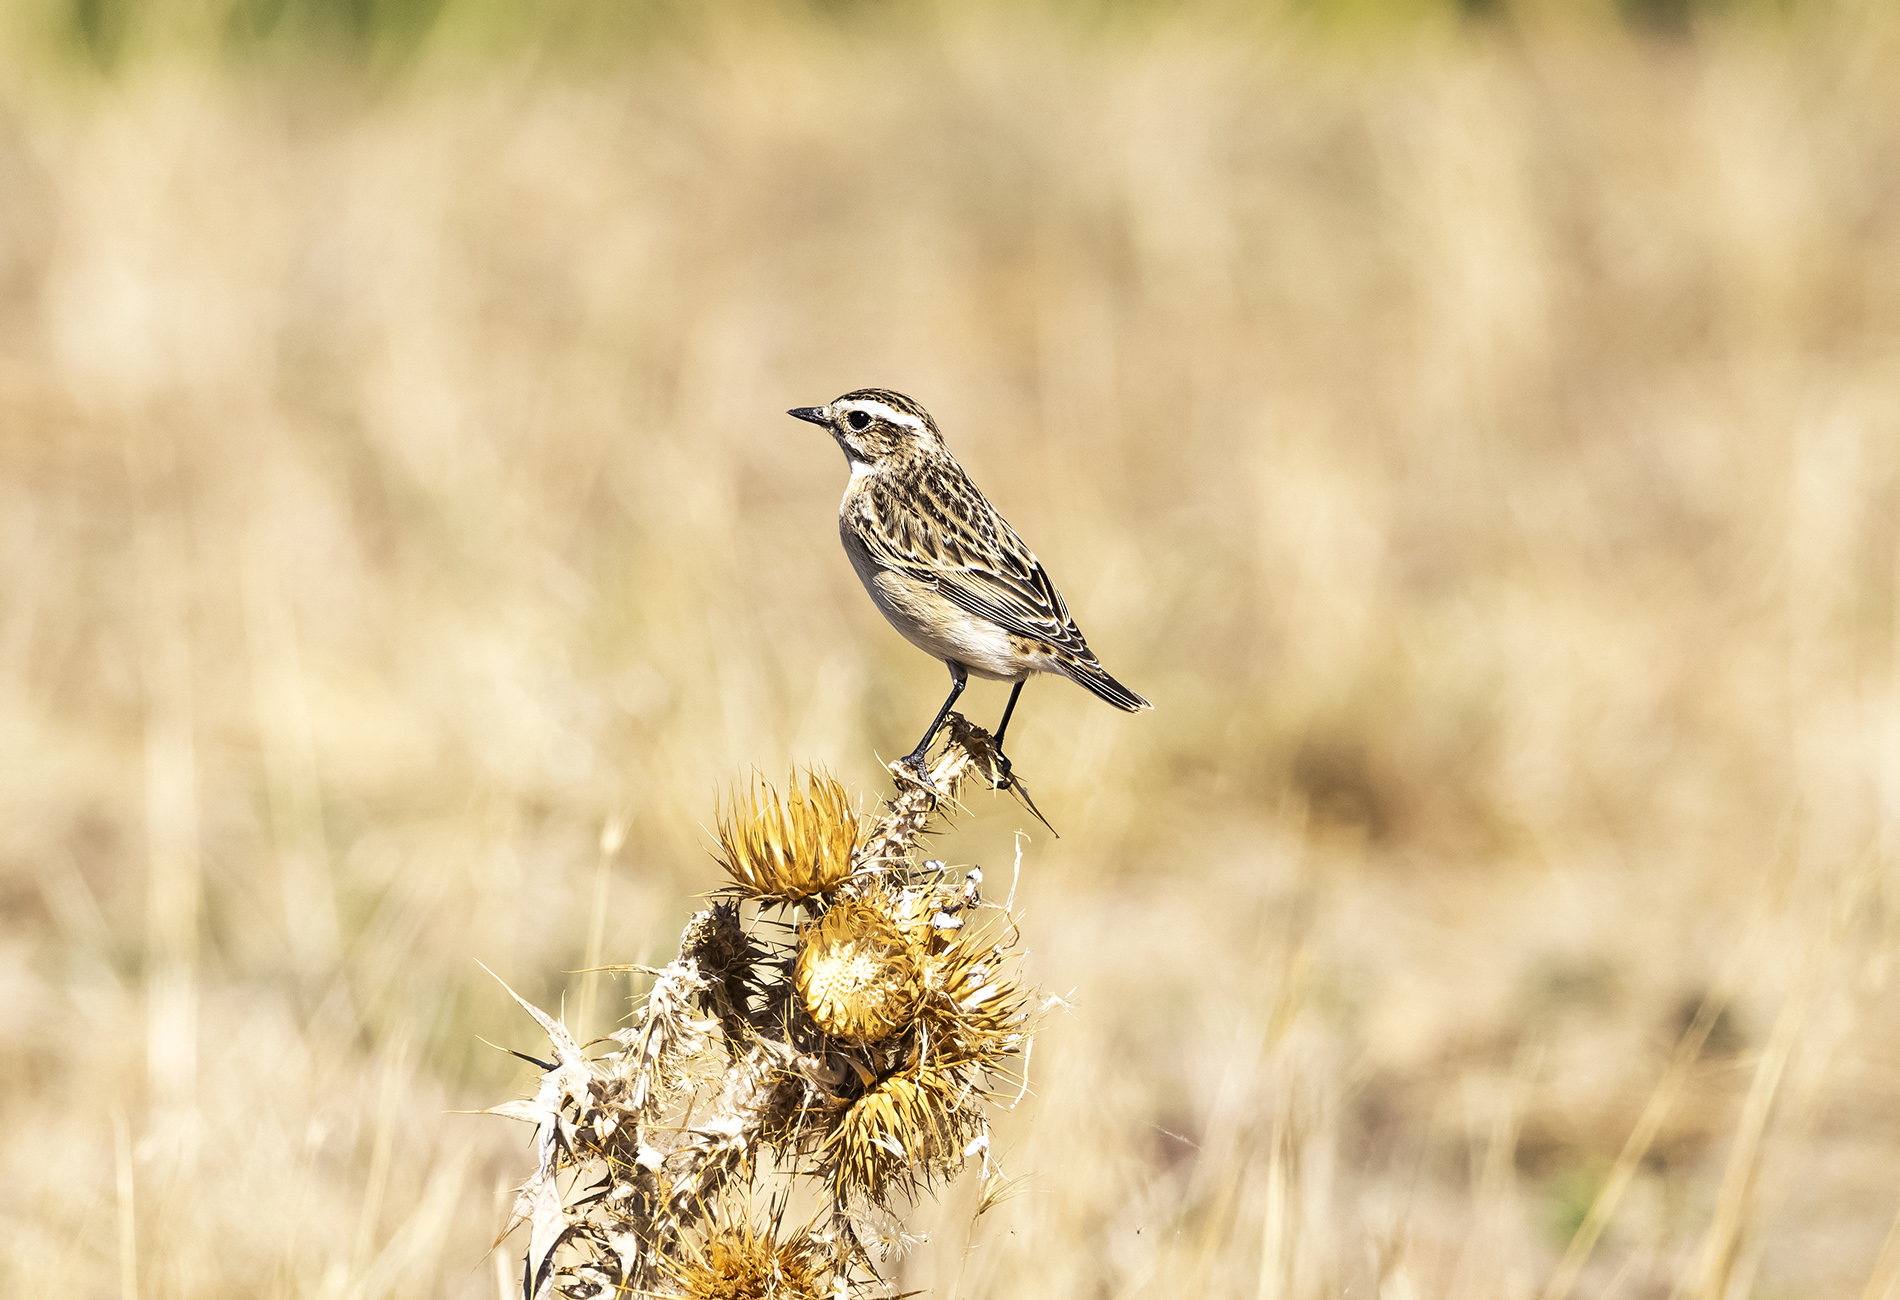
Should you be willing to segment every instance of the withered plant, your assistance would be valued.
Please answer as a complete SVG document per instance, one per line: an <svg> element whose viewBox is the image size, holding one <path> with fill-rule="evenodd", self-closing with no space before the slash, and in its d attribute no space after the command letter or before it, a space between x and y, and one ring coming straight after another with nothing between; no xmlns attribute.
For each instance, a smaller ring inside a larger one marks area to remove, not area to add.
<svg viewBox="0 0 1900 1300"><path fill-rule="evenodd" d="M894 764L895 793L875 823L863 828L839 783L815 771L780 795L758 780L733 797L717 822L720 860L731 881L685 924L676 958L660 970L629 1023L593 1054L556 1018L520 1000L548 1034L552 1050L536 1094L492 1109L536 1125L537 1165L519 1191L509 1227L530 1226L522 1283L526 1299L626 1296L808 1299L875 1293L883 1285L869 1244L922 1195L979 1159L983 1179L1001 1178L990 1153L989 1103L1027 1086L1011 1065L1023 1055L1040 1003L1013 971L1016 917L982 903L980 868L958 874L912 853L973 772L995 781L998 767L990 736L953 713L927 789Z"/></svg>

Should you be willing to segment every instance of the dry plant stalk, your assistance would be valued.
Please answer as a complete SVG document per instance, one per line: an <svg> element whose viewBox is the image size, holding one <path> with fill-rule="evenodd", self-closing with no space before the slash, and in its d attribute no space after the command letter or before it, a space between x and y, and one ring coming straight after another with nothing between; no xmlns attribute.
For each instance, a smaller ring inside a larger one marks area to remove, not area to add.
<svg viewBox="0 0 1900 1300"><path fill-rule="evenodd" d="M980 869L955 879L939 862L914 862L911 852L972 770L995 779L996 758L989 734L952 713L929 790L893 763L896 794L864 833L839 783L813 771L782 800L760 781L735 797L717 825L721 860L733 883L685 925L676 959L660 971L629 1026L611 1035L613 1049L591 1057L561 1022L518 998L548 1034L552 1050L536 1094L490 1111L536 1125L537 1165L519 1191L508 1228L530 1225L523 1279L524 1300L620 1296L808 1300L864 1294L883 1285L865 1241L887 1238L889 1218L977 1156L992 1179L987 1104L1000 1085L1019 1091L1008 1065L1025 1047L1039 1003L1010 967L1018 928L1009 914L980 925ZM791 1222L790 1199L800 1185L819 1191L809 1222ZM767 920L774 908L793 912L789 927Z"/></svg>

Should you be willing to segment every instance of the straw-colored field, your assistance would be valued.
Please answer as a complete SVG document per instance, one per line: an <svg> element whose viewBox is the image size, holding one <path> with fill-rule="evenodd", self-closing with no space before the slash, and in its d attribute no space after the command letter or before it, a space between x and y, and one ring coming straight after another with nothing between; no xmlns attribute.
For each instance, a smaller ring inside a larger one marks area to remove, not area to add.
<svg viewBox="0 0 1900 1300"><path fill-rule="evenodd" d="M0 1294L16 1298L483 1297L507 1294L522 1242L483 1255L531 1158L518 1125L458 1113L517 1095L533 1072L480 1039L535 1051L539 1034L477 962L596 1034L626 1012L627 981L564 971L665 958L711 863L714 796L750 773L821 763L873 802L949 684L866 601L835 540L838 450L782 411L875 383L921 398L986 493L1038 549L1109 668L1158 707L1130 718L1051 678L1025 692L1010 749L1061 840L986 794L940 851L1008 883L1019 826L1032 976L1073 1003L1049 1021L1001 1156L1022 1190L967 1233L972 1189L952 1188L899 1279L941 1297L1521 1297L1545 1292L1599 1191L1608 1216L1572 1296L1885 1297L1900 1261L1900 1002L1900 25L1883 3L1705 24L1692 37L1632 36L1610 23L1313 31L1288 20L1079 22L984 12L713 22L650 48L435 63L381 78L151 56L106 81L19 71L0 102ZM963 701L991 725L1005 690L977 683Z"/></svg>

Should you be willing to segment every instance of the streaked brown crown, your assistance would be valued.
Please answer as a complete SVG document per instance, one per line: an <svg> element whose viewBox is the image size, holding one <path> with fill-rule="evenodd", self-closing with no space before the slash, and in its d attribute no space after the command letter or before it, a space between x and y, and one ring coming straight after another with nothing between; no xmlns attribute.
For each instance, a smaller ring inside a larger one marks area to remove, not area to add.
<svg viewBox="0 0 1900 1300"><path fill-rule="evenodd" d="M918 401L898 391L881 388L862 388L837 397L824 409L826 425L851 461L875 465L895 456L943 454L943 437L931 416Z"/></svg>

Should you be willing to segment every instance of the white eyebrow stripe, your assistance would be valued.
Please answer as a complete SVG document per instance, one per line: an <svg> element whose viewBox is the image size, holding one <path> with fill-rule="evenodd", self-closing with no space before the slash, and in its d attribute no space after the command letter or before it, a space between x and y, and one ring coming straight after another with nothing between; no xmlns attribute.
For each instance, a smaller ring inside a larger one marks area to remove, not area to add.
<svg viewBox="0 0 1900 1300"><path fill-rule="evenodd" d="M839 405L846 411L857 410L900 426L919 432L924 431L925 425L920 419L874 399L856 399Z"/></svg>

